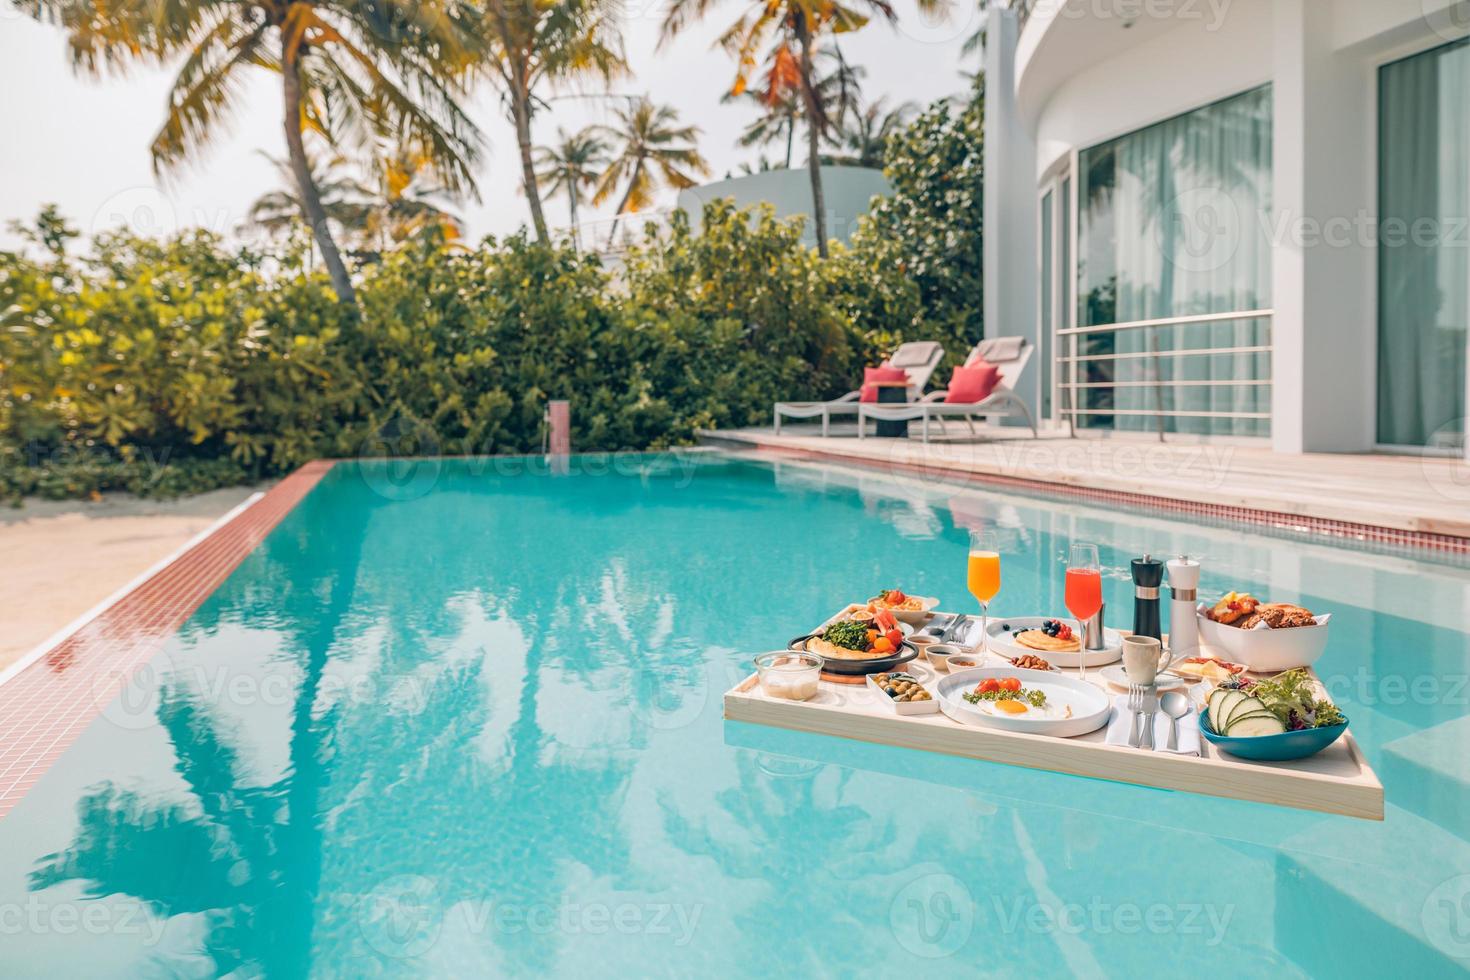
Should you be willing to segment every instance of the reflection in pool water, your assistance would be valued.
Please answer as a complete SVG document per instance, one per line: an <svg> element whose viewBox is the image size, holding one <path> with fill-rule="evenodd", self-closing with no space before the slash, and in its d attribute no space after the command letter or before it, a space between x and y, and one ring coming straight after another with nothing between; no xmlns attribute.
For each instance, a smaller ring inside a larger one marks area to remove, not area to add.
<svg viewBox="0 0 1470 980"><path fill-rule="evenodd" d="M235 573L0 826L0 915L6 975L73 975L771 974L926 969L1002 975L1111 974L1157 970L1359 976L1390 969L1445 972L1470 958L1470 855L1463 807L1470 796L1462 749L1470 735L1465 620L1470 574L1459 568L1202 526L804 466L713 458L692 469L653 458L599 475L498 474L473 461L442 464L425 486L403 494L376 464L340 465ZM1320 666L1387 788L1388 819L1380 824L1049 774L724 722L720 695L750 670L750 658L819 621L844 602L893 584L965 608L966 528L982 522L1002 528L1001 615L1061 613L1061 562L1073 538L1101 542L1111 624L1126 625L1129 558L1144 551L1201 557L1207 594L1239 587L1334 611L1333 644Z"/></svg>

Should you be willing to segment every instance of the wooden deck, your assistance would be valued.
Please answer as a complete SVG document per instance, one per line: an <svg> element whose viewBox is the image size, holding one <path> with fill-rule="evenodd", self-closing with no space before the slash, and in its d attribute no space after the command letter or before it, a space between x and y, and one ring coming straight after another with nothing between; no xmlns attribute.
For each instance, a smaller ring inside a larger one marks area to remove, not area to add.
<svg viewBox="0 0 1470 980"><path fill-rule="evenodd" d="M833 427L833 435L824 439L816 427L787 425L780 436L768 428L701 432L704 443L990 483L1273 523L1298 525L1305 529L1455 551L1470 551L1470 463L1454 459L1388 455L1278 454L1259 444L1165 442L1141 438L1071 438L1063 434L1017 437L1015 428L984 428L976 438L933 439L927 447L917 439L856 438L853 426ZM964 428L951 424L952 435Z"/></svg>

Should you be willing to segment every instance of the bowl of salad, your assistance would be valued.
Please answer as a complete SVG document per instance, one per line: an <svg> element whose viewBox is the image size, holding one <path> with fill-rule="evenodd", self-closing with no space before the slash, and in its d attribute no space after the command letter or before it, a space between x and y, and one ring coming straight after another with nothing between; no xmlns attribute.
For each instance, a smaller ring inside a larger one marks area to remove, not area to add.
<svg viewBox="0 0 1470 980"><path fill-rule="evenodd" d="M1286 761L1310 757L1332 745L1347 730L1347 719L1329 699L1318 695L1317 685L1306 669L1296 669L1262 680L1236 679L1228 681L1213 691L1199 716L1199 729L1210 743L1235 756L1258 761Z"/></svg>

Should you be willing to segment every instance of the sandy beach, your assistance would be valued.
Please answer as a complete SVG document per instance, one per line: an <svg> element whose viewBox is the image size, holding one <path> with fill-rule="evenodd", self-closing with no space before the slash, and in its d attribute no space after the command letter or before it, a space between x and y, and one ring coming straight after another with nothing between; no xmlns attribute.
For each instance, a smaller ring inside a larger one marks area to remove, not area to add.
<svg viewBox="0 0 1470 980"><path fill-rule="evenodd" d="M224 489L173 501L144 500L124 494L109 494L98 502L29 500L19 509L0 509L0 666L1 671L39 643L165 557L265 485Z"/></svg>

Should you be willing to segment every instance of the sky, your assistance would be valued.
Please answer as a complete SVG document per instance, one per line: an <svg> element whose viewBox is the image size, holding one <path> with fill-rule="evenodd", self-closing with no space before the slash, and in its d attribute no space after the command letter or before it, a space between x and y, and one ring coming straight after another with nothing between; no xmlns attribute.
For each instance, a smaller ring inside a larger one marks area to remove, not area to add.
<svg viewBox="0 0 1470 980"><path fill-rule="evenodd" d="M197 162L159 179L153 173L147 149L161 121L173 71L138 67L100 80L75 74L68 63L63 32L25 17L7 0L0 2L0 247L15 246L17 237L5 229L13 219L32 219L44 203L58 204L66 218L87 234L125 225L142 234L165 234L191 225L233 235L256 198L279 185L279 174L261 152L283 158L285 151L279 120L279 77L263 70L252 72L232 126ZM743 9L742 0L715 0L707 18L660 49L656 48L666 0L631 0L625 12L624 39L632 77L582 88L583 93L645 94L678 110L682 121L701 127L699 147L711 165L711 180L757 160L759 151L735 144L742 127L756 114L749 107L719 102L733 80L733 62L711 42ZM923 104L966 89L961 71L974 71L979 55L962 56L962 43L980 24L974 3L961 2L942 21L923 17L909 0L898 0L899 23L893 27L876 22L840 42L846 60L865 67L864 98ZM485 84L467 106L486 139L477 175L482 201L457 207L471 239L508 234L529 221L514 135L494 91ZM533 122L536 143L552 143L560 126L573 131L589 123L609 123L616 99L582 97L567 88ZM567 225L567 201L558 198L544 201L549 225ZM612 201L598 214L584 204L578 215L583 222L611 216ZM665 191L657 206L672 205L673 194Z"/></svg>

